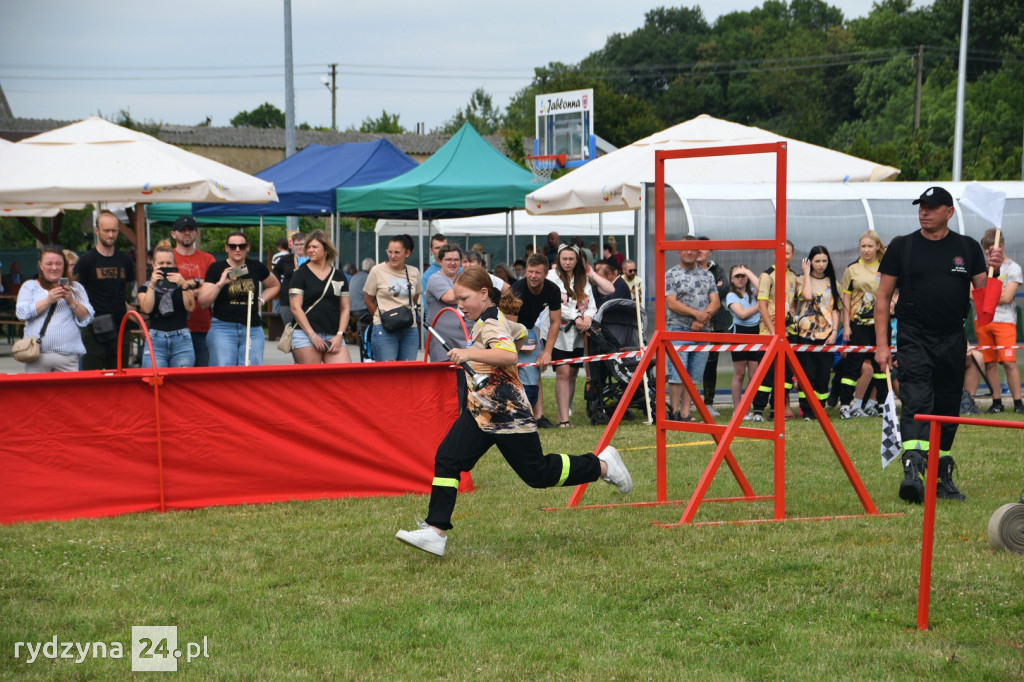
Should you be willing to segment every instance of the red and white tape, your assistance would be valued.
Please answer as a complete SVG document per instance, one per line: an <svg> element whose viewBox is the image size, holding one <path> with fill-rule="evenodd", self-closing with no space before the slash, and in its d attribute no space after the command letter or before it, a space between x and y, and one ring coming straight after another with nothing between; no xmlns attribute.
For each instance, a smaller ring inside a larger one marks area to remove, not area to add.
<svg viewBox="0 0 1024 682"><path fill-rule="evenodd" d="M766 348L766 344L690 344L686 345L673 346L677 352L691 352L760 351ZM550 366L580 364L618 359L639 358L644 351L640 350L620 352L559 360L551 362ZM791 346L795 352L836 352L859 353L872 353L876 350L876 346L823 345L800 344ZM969 350L983 350L1022 349L1024 345L1019 344L1011 346L969 346ZM529 367L538 366L537 362L531 363L519 363L517 367ZM891 351L896 352L897 348L893 346Z"/></svg>

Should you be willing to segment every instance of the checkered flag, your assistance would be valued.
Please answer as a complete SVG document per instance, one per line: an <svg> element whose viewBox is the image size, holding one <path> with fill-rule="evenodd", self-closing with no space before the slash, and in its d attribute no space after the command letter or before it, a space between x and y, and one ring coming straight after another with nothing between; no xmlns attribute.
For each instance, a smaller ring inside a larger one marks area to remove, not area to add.
<svg viewBox="0 0 1024 682"><path fill-rule="evenodd" d="M887 397L882 406L882 416L881 457L883 469L894 460L899 458L902 446L899 424L899 417L896 411L895 396L891 386L891 381L887 367L886 372L889 382L889 389Z"/></svg>

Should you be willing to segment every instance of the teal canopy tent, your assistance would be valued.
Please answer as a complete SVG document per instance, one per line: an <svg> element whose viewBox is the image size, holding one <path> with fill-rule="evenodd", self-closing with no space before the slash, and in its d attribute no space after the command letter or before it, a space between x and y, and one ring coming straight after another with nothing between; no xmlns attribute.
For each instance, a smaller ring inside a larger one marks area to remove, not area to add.
<svg viewBox="0 0 1024 682"><path fill-rule="evenodd" d="M393 219L439 219L489 214L522 207L525 195L542 186L532 181L532 174L518 165L493 148L468 122L440 149L418 167L389 180L364 186L340 188L336 190L338 214Z"/></svg>

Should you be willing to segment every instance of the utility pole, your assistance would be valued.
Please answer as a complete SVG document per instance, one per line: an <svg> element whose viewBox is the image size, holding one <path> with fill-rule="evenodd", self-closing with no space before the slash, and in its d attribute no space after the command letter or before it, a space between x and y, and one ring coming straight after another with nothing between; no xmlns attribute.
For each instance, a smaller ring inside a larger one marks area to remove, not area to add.
<svg viewBox="0 0 1024 682"><path fill-rule="evenodd" d="M914 114L914 127L915 133L920 127L921 102L923 79L923 68L924 46L919 44L916 69L917 75Z"/></svg>
<svg viewBox="0 0 1024 682"><path fill-rule="evenodd" d="M285 125L285 159L296 153L295 111L294 104L294 75L292 45L291 0L283 0L284 10L285 54L285 114L286 118ZM298 229L298 216L286 216L286 230L290 234Z"/></svg>
<svg viewBox="0 0 1024 682"><path fill-rule="evenodd" d="M292 48L291 0L284 0L285 76L285 110L286 118L285 127L286 159L296 152L295 128L294 93L294 76Z"/></svg>
<svg viewBox="0 0 1024 682"><path fill-rule="evenodd" d="M332 122L331 127L332 131L337 132L336 120L337 90L336 82L337 64L329 64L330 70L330 75L329 79L323 75L320 80L324 86L328 88L331 93L332 99Z"/></svg>
<svg viewBox="0 0 1024 682"><path fill-rule="evenodd" d="M954 144L952 176L952 181L957 182L961 181L964 126L964 106L966 82L967 51L969 16L969 0L963 0L958 72L955 117Z"/></svg>

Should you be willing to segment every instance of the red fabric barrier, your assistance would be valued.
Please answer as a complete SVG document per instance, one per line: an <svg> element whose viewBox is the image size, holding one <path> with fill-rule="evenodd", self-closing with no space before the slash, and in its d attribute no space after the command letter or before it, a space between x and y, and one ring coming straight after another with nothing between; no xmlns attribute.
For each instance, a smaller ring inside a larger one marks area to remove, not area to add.
<svg viewBox="0 0 1024 682"><path fill-rule="evenodd" d="M158 390L166 507L171 509L303 499L428 493L433 477L433 454L458 412L455 369L443 364L381 363L332 366L283 366L165 370ZM156 416L152 370L131 370L121 375L97 372L0 377L0 523L102 516L160 509ZM461 489L472 489L467 476Z"/></svg>

